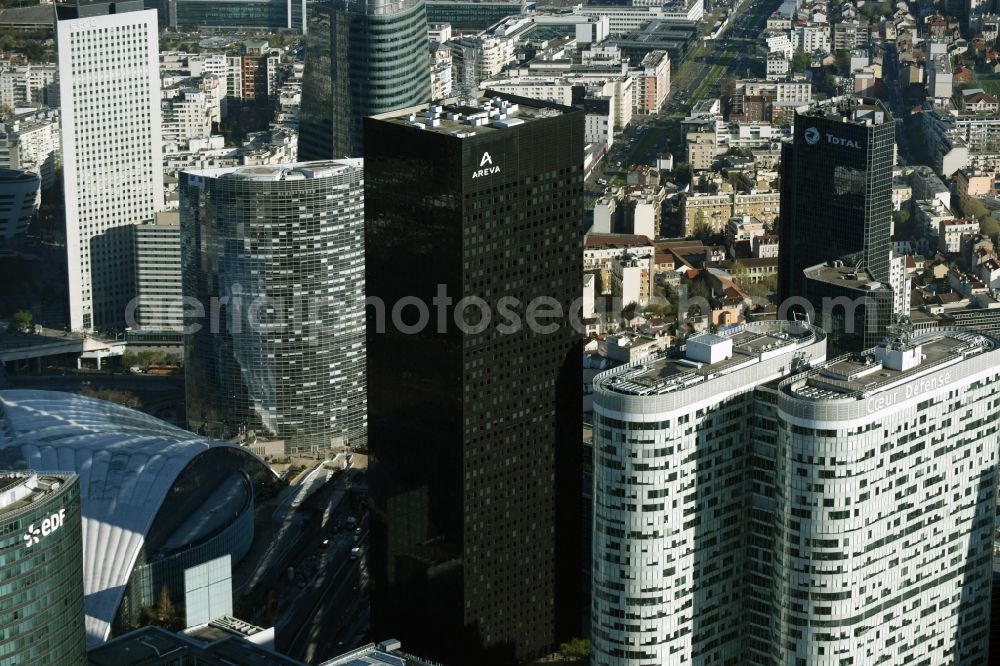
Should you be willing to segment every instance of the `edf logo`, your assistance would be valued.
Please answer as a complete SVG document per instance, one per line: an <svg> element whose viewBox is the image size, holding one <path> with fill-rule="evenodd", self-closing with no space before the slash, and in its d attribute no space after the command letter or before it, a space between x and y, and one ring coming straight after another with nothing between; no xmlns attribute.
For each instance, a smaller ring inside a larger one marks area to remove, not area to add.
<svg viewBox="0 0 1000 666"><path fill-rule="evenodd" d="M26 548L30 548L39 543L42 537L47 537L65 524L65 519L66 509L64 508L42 520L40 527L36 527L35 523L29 524L23 536Z"/></svg>

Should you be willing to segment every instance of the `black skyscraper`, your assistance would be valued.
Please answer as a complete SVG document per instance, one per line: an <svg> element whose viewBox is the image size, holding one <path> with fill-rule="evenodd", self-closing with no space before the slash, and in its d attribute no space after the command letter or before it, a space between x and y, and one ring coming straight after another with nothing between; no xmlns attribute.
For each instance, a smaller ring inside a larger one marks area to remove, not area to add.
<svg viewBox="0 0 1000 666"><path fill-rule="evenodd" d="M368 322L371 491L374 502L371 554L374 634L401 638L413 651L454 665L511 664L543 653L580 630L580 339L567 314L581 295L582 243L581 235L583 112L526 99L486 100L481 106L423 106L365 120L366 279L369 298L384 303L385 333L379 332L379 308L369 305ZM438 310L443 288L455 302L469 298L464 331L456 325L452 309ZM401 332L392 322L394 306L406 324L418 323L420 301L430 308L423 327ZM536 318L542 329L527 325L529 306L565 315ZM493 316L486 322L475 299Z"/></svg>
<svg viewBox="0 0 1000 666"><path fill-rule="evenodd" d="M781 184L779 294L781 299L805 295L803 269L835 259L844 259L855 267L859 261L875 281L889 283L891 216L891 187L895 124L879 101L853 98L836 98L809 106L809 111L796 113L794 141L782 147Z"/></svg>

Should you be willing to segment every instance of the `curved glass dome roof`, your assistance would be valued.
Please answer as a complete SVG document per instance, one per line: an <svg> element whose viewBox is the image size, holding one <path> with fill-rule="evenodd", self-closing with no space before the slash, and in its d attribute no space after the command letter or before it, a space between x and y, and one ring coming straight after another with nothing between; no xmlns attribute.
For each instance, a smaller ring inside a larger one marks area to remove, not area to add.
<svg viewBox="0 0 1000 666"><path fill-rule="evenodd" d="M75 473L79 475L83 522L83 563L87 641L92 645L107 640L128 579L160 508L181 472L194 460L211 449L223 448L240 451L256 464L265 465L249 451L237 445L204 438L142 413L105 401L68 393L32 390L0 390L0 468Z"/></svg>

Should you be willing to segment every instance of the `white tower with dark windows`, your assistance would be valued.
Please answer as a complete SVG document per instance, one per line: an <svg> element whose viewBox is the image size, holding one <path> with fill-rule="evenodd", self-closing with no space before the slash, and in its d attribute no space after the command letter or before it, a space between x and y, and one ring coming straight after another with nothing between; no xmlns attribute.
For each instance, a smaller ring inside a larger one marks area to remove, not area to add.
<svg viewBox="0 0 1000 666"><path fill-rule="evenodd" d="M141 1L128 2L63 5L57 6L57 30L60 90L62 109L62 142L67 240L67 260L70 325L75 331L123 327L127 303L135 296L130 225L152 219L163 203L163 180L159 89L157 11L144 9Z"/></svg>

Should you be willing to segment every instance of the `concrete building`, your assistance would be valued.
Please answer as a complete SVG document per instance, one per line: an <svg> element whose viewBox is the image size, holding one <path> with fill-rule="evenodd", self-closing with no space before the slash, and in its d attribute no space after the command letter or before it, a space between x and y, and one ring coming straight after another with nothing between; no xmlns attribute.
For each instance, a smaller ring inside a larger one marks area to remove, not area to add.
<svg viewBox="0 0 1000 666"><path fill-rule="evenodd" d="M187 422L192 429L225 438L247 430L285 441L288 454L325 451L342 446L365 446L367 429L365 368L363 168L360 160L240 167L182 173L180 214L182 238L197 240L183 245L183 295L206 305L228 298L226 321L193 321L185 340Z"/></svg>
<svg viewBox="0 0 1000 666"><path fill-rule="evenodd" d="M788 77L791 70L791 66L789 61L785 56L783 52L770 52L766 58L766 76L767 80L782 80Z"/></svg>
<svg viewBox="0 0 1000 666"><path fill-rule="evenodd" d="M611 6L583 5L573 10L582 15L609 18L610 36L617 37L638 29L652 20L683 22L695 24L704 17L704 3L700 0L678 0L670 3L656 2L645 4L641 1L630 6L615 5Z"/></svg>
<svg viewBox="0 0 1000 666"><path fill-rule="evenodd" d="M1 652L3 661L11 664L58 663L86 664L86 645L84 627L83 548L81 533L80 484L77 475L44 472L0 470L0 578L5 582L0 598L0 633L4 638Z"/></svg>
<svg viewBox="0 0 1000 666"><path fill-rule="evenodd" d="M638 69L630 73L635 83L635 108L637 113L649 114L657 112L663 105L670 92L671 63L668 54L664 51L652 51L645 55Z"/></svg>
<svg viewBox="0 0 1000 666"><path fill-rule="evenodd" d="M782 378L795 369L825 359L825 334L818 329L791 322L761 322L742 326L720 335L704 334L691 337L686 345L603 373L594 379L594 453L594 501L591 627L594 666L633 666L704 661L741 663L748 637L735 617L745 617L744 590L748 581L743 569L749 484L746 463L750 458L755 386Z"/></svg>
<svg viewBox="0 0 1000 666"><path fill-rule="evenodd" d="M178 211L157 213L155 220L134 226L134 245L136 294L134 304L126 318L130 328L129 337L130 342L137 339L179 346L183 344L182 332L184 328L180 222Z"/></svg>
<svg viewBox="0 0 1000 666"><path fill-rule="evenodd" d="M109 5L58 6L57 32L60 81L64 83L61 96L62 148L70 325L73 331L123 327L126 305L134 295L130 234L126 227L151 218L163 205L163 176L156 11L142 9L142 2L130 1Z"/></svg>
<svg viewBox="0 0 1000 666"><path fill-rule="evenodd" d="M684 196L682 205L683 225L683 235L692 235L699 226L706 225L715 233L722 232L729 219L733 217L733 201L731 193L714 194L700 193L695 193Z"/></svg>
<svg viewBox="0 0 1000 666"><path fill-rule="evenodd" d="M611 274L612 296L619 298L623 305L636 304L640 306L648 306L653 288L653 259L651 255L645 256L633 255L626 252L614 258L611 263Z"/></svg>
<svg viewBox="0 0 1000 666"><path fill-rule="evenodd" d="M212 97L201 90L193 88L186 88L175 91L164 91L169 96L161 101L162 128L161 133L163 142L185 143L193 139L208 139L212 134L212 121L213 111L218 112L218 104Z"/></svg>
<svg viewBox="0 0 1000 666"><path fill-rule="evenodd" d="M975 220L952 219L940 221L938 235L938 250L953 253L957 253L961 251L961 244L963 235L974 235L979 233L980 227L979 222Z"/></svg>
<svg viewBox="0 0 1000 666"><path fill-rule="evenodd" d="M24 65L0 65L0 105L13 109L28 107L44 107L55 108L60 106L58 69L56 65L31 63Z"/></svg>
<svg viewBox="0 0 1000 666"><path fill-rule="evenodd" d="M927 81L928 97L935 98L950 98L953 91L953 73L950 58L947 54L939 54L928 60L927 71Z"/></svg>
<svg viewBox="0 0 1000 666"><path fill-rule="evenodd" d="M58 111L47 110L16 116L0 126L0 168L12 169L33 172L40 176L42 189L47 190L53 186L56 169L61 161L61 138Z"/></svg>
<svg viewBox="0 0 1000 666"><path fill-rule="evenodd" d="M481 82L495 77L509 64L516 61L516 41L511 38L488 35L455 37L446 44L451 49L453 66L453 79L456 90L465 91L474 95Z"/></svg>
<svg viewBox="0 0 1000 666"><path fill-rule="evenodd" d="M770 651L772 664L828 655L858 663L906 664L925 659L928 663L986 664L992 548L996 494L996 413L991 407L998 394L1000 352L996 338L949 329L912 335L900 327L882 344L860 356L843 356L767 389L758 414L760 451L773 461L773 472L755 486L755 566L751 609L759 603L772 638L756 641L762 654ZM837 562L837 566L817 565L816 561Z"/></svg>
<svg viewBox="0 0 1000 666"><path fill-rule="evenodd" d="M687 157L687 162L693 171L707 171L711 168L719 154L718 139L716 132L690 132L685 137Z"/></svg>
<svg viewBox="0 0 1000 666"><path fill-rule="evenodd" d="M989 407L998 394L1000 343L994 338L951 328L912 334L897 326L883 343L860 354L826 360L824 331L793 322L760 322L720 335L696 335L683 347L606 372L594 379L594 450L605 454L595 458L592 632L595 665L692 662L695 655L722 662L774 665L824 657L902 665L925 657L932 663L986 664L989 595L996 489L996 417ZM838 566L817 566L816 561L841 562Z"/></svg>
<svg viewBox="0 0 1000 666"><path fill-rule="evenodd" d="M159 626L151 625L130 631L88 651L85 663L89 666L138 666L149 663L150 655L160 654L175 664L190 664L201 666L305 666L304 662L276 653L273 648L275 628L263 629L229 616L223 616L211 622L176 633Z"/></svg>
<svg viewBox="0 0 1000 666"><path fill-rule="evenodd" d="M10 243L17 237L25 234L40 205L40 190L41 180L37 174L29 172L6 169L0 169L0 245Z"/></svg>
<svg viewBox="0 0 1000 666"><path fill-rule="evenodd" d="M831 52L831 38L829 26L824 25L808 25L794 27L792 37L795 48L809 54L817 53L826 54Z"/></svg>

